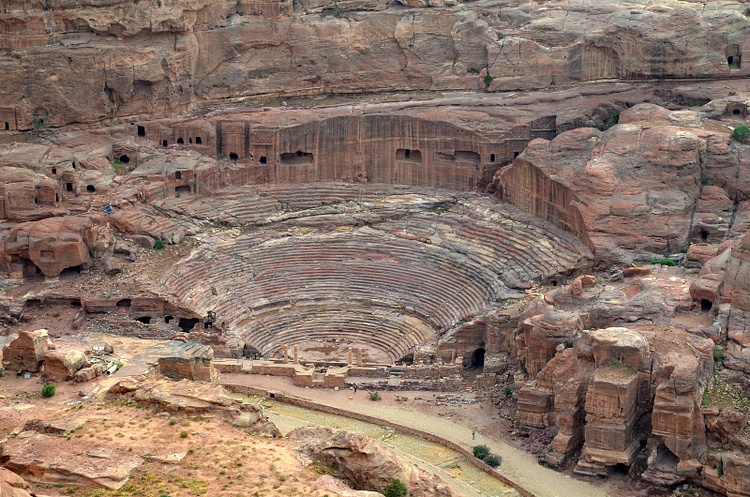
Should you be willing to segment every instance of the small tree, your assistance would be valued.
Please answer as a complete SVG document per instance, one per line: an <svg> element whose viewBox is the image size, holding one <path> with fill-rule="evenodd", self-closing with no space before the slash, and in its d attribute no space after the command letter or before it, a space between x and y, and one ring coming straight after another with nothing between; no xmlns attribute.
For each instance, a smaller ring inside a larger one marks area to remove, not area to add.
<svg viewBox="0 0 750 497"><path fill-rule="evenodd" d="M162 250L165 249L165 243L164 241L160 239L156 239L154 245L154 249L158 250Z"/></svg>
<svg viewBox="0 0 750 497"><path fill-rule="evenodd" d="M408 495L408 490L404 484L398 479L394 478L384 491L383 494L386 497L404 497Z"/></svg>
<svg viewBox="0 0 750 497"><path fill-rule="evenodd" d="M49 383L44 385L42 389L41 394L43 398L48 398L53 397L56 393L56 386L53 384L49 384Z"/></svg>
<svg viewBox="0 0 750 497"><path fill-rule="evenodd" d="M477 445L473 447L473 452L474 456L480 459L484 460L490 453L490 448L486 445Z"/></svg>
<svg viewBox="0 0 750 497"><path fill-rule="evenodd" d="M490 466L490 467L495 468L499 467L501 462L499 456L498 456L494 454L489 454L484 458L484 462Z"/></svg>
<svg viewBox="0 0 750 497"><path fill-rule="evenodd" d="M747 141L750 137L750 128L746 125L739 125L735 127L735 128L732 134L732 138L738 141Z"/></svg>

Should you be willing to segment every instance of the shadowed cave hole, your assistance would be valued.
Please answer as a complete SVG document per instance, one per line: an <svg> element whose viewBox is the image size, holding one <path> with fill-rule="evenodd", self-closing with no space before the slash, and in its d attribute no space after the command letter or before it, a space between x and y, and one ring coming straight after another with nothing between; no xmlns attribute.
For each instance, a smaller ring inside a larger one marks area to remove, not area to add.
<svg viewBox="0 0 750 497"><path fill-rule="evenodd" d="M198 137L195 138L195 144L200 145L202 144L202 138L198 136Z"/></svg>
<svg viewBox="0 0 750 497"><path fill-rule="evenodd" d="M234 161L238 160L239 157L237 153L233 152L229 154L229 156L230 160Z"/></svg>
<svg viewBox="0 0 750 497"><path fill-rule="evenodd" d="M184 139L181 137L180 136L177 140L177 144L181 144L180 145L184 144Z"/></svg>
<svg viewBox="0 0 750 497"><path fill-rule="evenodd" d="M170 324L171 321L174 320L174 316L170 315L166 315L165 317L164 315L164 320L166 324Z"/></svg>
<svg viewBox="0 0 750 497"><path fill-rule="evenodd" d="M141 137L145 137L146 135L145 127L140 125L138 126L137 127L137 136Z"/></svg>
<svg viewBox="0 0 750 497"><path fill-rule="evenodd" d="M116 307L119 308L125 308L129 309L131 305L131 299L122 299L118 301L117 300Z"/></svg>
<svg viewBox="0 0 750 497"><path fill-rule="evenodd" d="M86 191L89 193L93 193L96 192L96 188L92 185L87 185L86 187Z"/></svg>
<svg viewBox="0 0 750 497"><path fill-rule="evenodd" d="M706 312L710 311L712 308L712 303L710 300L706 299L702 299L701 302L701 311Z"/></svg>
<svg viewBox="0 0 750 497"><path fill-rule="evenodd" d="M128 155L123 154L123 155L120 156L119 161L120 162L124 164L126 164L130 162L130 159Z"/></svg>
<svg viewBox="0 0 750 497"><path fill-rule="evenodd" d="M142 316L144 317L140 317L136 318L136 320L142 323L146 324L150 324L151 320L151 317L149 316Z"/></svg>
<svg viewBox="0 0 750 497"><path fill-rule="evenodd" d="M708 238L708 231L706 230L701 230L700 233L700 237L703 242L707 242Z"/></svg>
<svg viewBox="0 0 750 497"><path fill-rule="evenodd" d="M182 179L182 175L180 171L176 171L175 174L175 180L180 180Z"/></svg>
<svg viewBox="0 0 750 497"><path fill-rule="evenodd" d="M196 318L180 318L178 324L181 329L186 332L190 332L200 320Z"/></svg>
<svg viewBox="0 0 750 497"><path fill-rule="evenodd" d="M473 369L476 368L482 369L484 365L485 355L485 348L479 348L472 352L469 367Z"/></svg>

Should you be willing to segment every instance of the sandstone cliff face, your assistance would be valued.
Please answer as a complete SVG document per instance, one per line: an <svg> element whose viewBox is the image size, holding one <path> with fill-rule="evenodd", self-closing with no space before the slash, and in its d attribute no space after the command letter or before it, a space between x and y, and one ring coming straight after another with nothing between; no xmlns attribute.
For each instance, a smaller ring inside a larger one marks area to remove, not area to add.
<svg viewBox="0 0 750 497"><path fill-rule="evenodd" d="M726 191L716 186L701 187L706 181L704 174L716 161L717 153L727 153L729 136L695 127L699 121L698 114L671 112L643 104L630 109L623 117L624 122L603 133L595 129L578 129L561 134L551 141L535 140L511 167L500 172L497 179L499 196L574 233L604 260L630 262L633 257L647 259L659 254L679 251L688 245L692 227L706 241L709 237L721 241L728 228L733 206ZM724 149L717 151L710 143L723 143ZM725 221L714 213L716 204Z"/></svg>
<svg viewBox="0 0 750 497"><path fill-rule="evenodd" d="M685 1L636 2L623 6L615 2L601 2L594 6L576 3L540 5L512 0L490 5L451 6L448 2L345 2L317 1L294 3L287 1L209 2L205 0L165 0L158 2L10 3L0 18L6 34L0 44L10 55L0 63L5 78L0 84L0 129L26 129L157 113L181 112L197 105L253 96L288 96L404 90L487 89L495 91L552 87L557 84L615 78L698 78L741 77L749 74L741 61L750 25L740 3L711 1L706 5Z"/></svg>

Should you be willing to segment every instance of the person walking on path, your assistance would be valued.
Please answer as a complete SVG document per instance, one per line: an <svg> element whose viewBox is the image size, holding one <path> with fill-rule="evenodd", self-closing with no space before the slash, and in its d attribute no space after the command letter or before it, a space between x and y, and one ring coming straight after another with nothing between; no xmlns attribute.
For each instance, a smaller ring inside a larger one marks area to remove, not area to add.
<svg viewBox="0 0 750 497"><path fill-rule="evenodd" d="M353 386L354 393L356 394L356 393L358 389L358 385L356 382Z"/></svg>

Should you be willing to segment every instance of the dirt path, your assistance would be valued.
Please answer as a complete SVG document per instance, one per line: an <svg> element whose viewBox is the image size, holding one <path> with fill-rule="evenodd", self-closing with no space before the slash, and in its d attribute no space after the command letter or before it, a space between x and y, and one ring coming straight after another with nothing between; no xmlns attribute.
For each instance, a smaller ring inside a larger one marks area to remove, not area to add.
<svg viewBox="0 0 750 497"><path fill-rule="evenodd" d="M406 397L432 395L428 392L382 392L383 402L374 402L370 400L367 392L361 391L355 394L350 390L337 391L326 389L315 389L296 387L286 378L239 374L222 374L222 383L250 385L268 390L282 392L322 404L372 416L409 427L426 431L447 439L470 449L475 445L484 444L490 447L492 451L503 458L503 462L499 470L501 474L528 490L538 497L607 497L608 492L595 486L541 466L536 462L535 458L503 442L490 433L476 432L473 439L471 430L474 425L470 419L454 422L441 417L411 409L400 407L394 402L395 396Z"/></svg>

